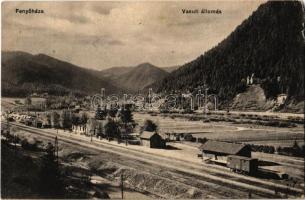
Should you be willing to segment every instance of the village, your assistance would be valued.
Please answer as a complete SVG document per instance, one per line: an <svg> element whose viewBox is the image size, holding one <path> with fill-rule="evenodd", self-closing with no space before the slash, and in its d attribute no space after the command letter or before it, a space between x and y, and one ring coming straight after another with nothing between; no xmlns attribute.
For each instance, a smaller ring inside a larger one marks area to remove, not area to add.
<svg viewBox="0 0 305 200"><path fill-rule="evenodd" d="M291 133L295 139L288 145L263 145L254 143L247 137L248 141L243 139L236 140L221 139L216 131L218 130L228 134L234 133L234 129L232 125L228 126L217 125L212 127L207 127L200 125L200 121L180 119L179 113L175 113L164 112L164 106L158 111L154 110L134 109L133 104L116 105L96 106L95 110L91 109L84 105L78 105L79 100L75 97L59 103L55 101L51 101L46 93L40 95L34 94L24 99L24 104L17 100L17 105L12 111L8 111L2 117L2 123L21 125L35 128L52 132L55 138L59 134L72 136L76 138L82 137L91 139L90 141L100 141L126 147L132 149L156 154L160 156L167 156L189 162L202 163L208 163L224 167L236 173L259 177L270 177L274 179L280 179L289 181L294 180L301 180L303 176L299 177L300 171L291 172L288 166L275 167L277 159L271 159L267 156L271 154L293 155L297 157L304 155L304 144L302 148L302 134L297 132ZM234 119L234 111L232 115L227 111L223 114L212 110L202 115L209 125L213 115L220 116L229 116L231 120ZM284 130L281 132L277 130L273 140L275 141L287 134ZM262 141L266 139L272 142L272 138L260 138L256 137L254 141L258 139ZM264 164L265 162L274 163L274 167L269 167ZM178 117L170 122L167 116L171 116L171 118L176 115ZM4 139L6 134L13 134L2 130L2 134ZM289 123L286 118L286 122L282 119L282 124ZM191 115L198 118L198 110L196 114ZM207 112L207 108L200 112ZM244 126L241 130L248 130ZM209 108L214 109L214 104ZM67 107L63 109L57 109L61 107ZM250 136L244 133L245 137ZM298 122L298 117L294 120ZM165 125L161 125L163 120ZM270 137L266 135L263 137Z"/></svg>
<svg viewBox="0 0 305 200"><path fill-rule="evenodd" d="M213 182L220 182L235 187L236 185L246 191L247 198L260 198L267 194L275 197L302 196L304 173L304 135L302 126L304 118L301 114L268 112L245 112L219 108L217 95L209 94L206 86L197 87L197 95L187 92L177 93L169 98L155 93L150 88L146 95L137 94L134 100L131 95L123 95L124 101L113 101L113 95L106 99L105 88L101 88L101 95L78 97L72 94L60 97L50 95L46 93L34 93L25 98L10 98L2 99L2 107L4 111L2 117L1 141L8 143L13 147L19 146L28 151L37 151L38 146L47 152L57 155L55 149L59 149L58 144L64 145L61 151L68 153L71 147L65 144L73 144L88 149L93 149L97 148L103 152L113 153L125 156L124 160L134 159L149 163L153 165L171 167L178 165L181 171L195 167L203 173L196 172L196 177L209 178ZM285 101L286 95L279 95L274 103L274 108L280 107ZM247 77L247 84L253 88L257 87L253 82L253 78ZM229 176L237 182L227 182L225 176ZM153 196L157 194L154 188L149 188L150 192ZM91 161L85 161L85 165L96 161L93 157ZM134 180L139 175L132 175L130 182ZM269 188L265 191L258 185ZM92 180L90 175L85 180ZM136 193L132 192L132 195L143 195ZM218 175L210 177L214 172ZM70 162L75 166L79 163ZM40 146L47 141L50 143ZM98 177L104 180L107 177ZM141 185L140 190L146 187ZM256 185L253 190L252 184ZM236 194L241 195L239 190ZM161 162L154 162L160 159ZM177 163L173 163L173 158Z"/></svg>
<svg viewBox="0 0 305 200"><path fill-rule="evenodd" d="M259 0L242 2L234 1L170 2L137 1L123 2L102 1L62 2L6 2L1 5L2 19L1 85L1 199L207 199L304 199L305 192L304 81L304 31L305 9L303 1L269 1Z"/></svg>

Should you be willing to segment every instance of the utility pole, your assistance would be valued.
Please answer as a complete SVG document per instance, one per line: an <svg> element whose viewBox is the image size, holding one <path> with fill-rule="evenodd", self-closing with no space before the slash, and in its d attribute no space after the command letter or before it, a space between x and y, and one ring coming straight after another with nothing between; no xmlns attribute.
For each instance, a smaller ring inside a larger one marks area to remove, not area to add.
<svg viewBox="0 0 305 200"><path fill-rule="evenodd" d="M92 131L90 135L91 135L91 141L90 139L91 143L93 141L93 137L92 139L94 133L95 136L95 130L94 128L93 133L92 135Z"/></svg>
<svg viewBox="0 0 305 200"><path fill-rule="evenodd" d="M248 194L248 199L251 199L252 197L252 192L250 190Z"/></svg>
<svg viewBox="0 0 305 200"><path fill-rule="evenodd" d="M120 178L121 194L121 195L122 200L124 196L123 194L124 190L123 187L124 189L123 180L123 171Z"/></svg>
<svg viewBox="0 0 305 200"><path fill-rule="evenodd" d="M54 150L55 152L56 160L57 164L57 168L59 166L58 153L58 139L56 135L55 140L55 146L54 144L55 148Z"/></svg>

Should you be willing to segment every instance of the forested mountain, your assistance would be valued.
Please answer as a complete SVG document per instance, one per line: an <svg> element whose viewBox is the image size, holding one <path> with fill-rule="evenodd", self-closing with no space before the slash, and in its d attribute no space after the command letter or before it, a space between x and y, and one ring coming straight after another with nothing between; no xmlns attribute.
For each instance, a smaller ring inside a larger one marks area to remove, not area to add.
<svg viewBox="0 0 305 200"><path fill-rule="evenodd" d="M109 80L105 79L102 79L92 75L92 70L82 68L74 65L43 54L33 55L23 52L2 52L2 78L1 82L2 86L2 96L25 96L34 92L48 92L49 94L60 95L68 94L71 92L78 94L90 94L99 92L102 87L111 92L117 91L117 88L111 84Z"/></svg>
<svg viewBox="0 0 305 200"><path fill-rule="evenodd" d="M130 69L125 73L123 73L120 75L115 76L111 79L113 84L118 87L124 90L131 92L136 92L140 90L142 90L146 87L157 81L159 81L166 77L169 73L164 70L153 65L149 63L143 63L139 65Z"/></svg>
<svg viewBox="0 0 305 200"><path fill-rule="evenodd" d="M157 81L161 80L169 74L168 72L171 72L179 67L174 67L160 68L153 65L149 63L143 63L137 66L121 67L114 67L100 71L94 71L94 75L111 80L112 84L121 89L127 92L136 92L143 89L148 86Z"/></svg>
<svg viewBox="0 0 305 200"><path fill-rule="evenodd" d="M201 56L177 69L168 76L160 83L155 83L154 87L160 92L176 90L191 90L197 86L207 84L211 93L218 94L221 100L231 100L236 94L245 90L247 77L254 74L254 81L262 85L267 98L272 98L281 93L288 93L290 98L298 100L304 100L304 42L301 31L302 29L303 16L301 3L296 1L269 1L261 6L247 19L240 25L225 39L216 46Z"/></svg>

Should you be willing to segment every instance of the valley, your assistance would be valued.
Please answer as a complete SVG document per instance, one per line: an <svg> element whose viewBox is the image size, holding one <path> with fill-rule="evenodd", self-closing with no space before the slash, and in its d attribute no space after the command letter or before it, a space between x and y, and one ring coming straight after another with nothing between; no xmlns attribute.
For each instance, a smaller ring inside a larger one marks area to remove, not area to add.
<svg viewBox="0 0 305 200"><path fill-rule="evenodd" d="M305 39L304 32L305 8L302 1L243 1L234 1L120 2L103 1L61 2L6 2L2 5L1 92L1 198L6 199L242 199L304 199L305 192L304 177L305 152L304 117L304 55ZM47 11L38 17L18 18L10 12L21 6L34 7Z"/></svg>

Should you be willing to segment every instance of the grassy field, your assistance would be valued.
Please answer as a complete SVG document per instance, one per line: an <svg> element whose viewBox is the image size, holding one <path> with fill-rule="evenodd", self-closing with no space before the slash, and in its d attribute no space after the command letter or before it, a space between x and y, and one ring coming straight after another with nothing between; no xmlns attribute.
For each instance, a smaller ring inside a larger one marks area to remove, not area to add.
<svg viewBox="0 0 305 200"><path fill-rule="evenodd" d="M4 112L8 110L10 110L15 107L24 104L24 98L13 98L5 97L1 97L1 111Z"/></svg>
<svg viewBox="0 0 305 200"><path fill-rule="evenodd" d="M150 119L154 121L158 124L160 132L175 133L191 133L194 137L211 139L229 141L234 141L252 143L265 143L271 142L281 146L290 146L294 140L300 141L304 140L304 129L300 124L296 127L290 128L284 128L265 126L250 124L236 124L229 122L213 122L191 121L185 119L179 118L175 118L156 116L151 116L148 114L144 114L136 113L134 116L135 120L141 125L146 119Z"/></svg>

